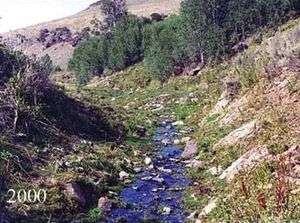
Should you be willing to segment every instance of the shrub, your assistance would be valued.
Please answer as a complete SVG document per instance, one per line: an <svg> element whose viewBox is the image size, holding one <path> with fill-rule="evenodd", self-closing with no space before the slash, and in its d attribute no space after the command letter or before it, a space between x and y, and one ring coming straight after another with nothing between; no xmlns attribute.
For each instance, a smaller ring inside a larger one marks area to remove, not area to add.
<svg viewBox="0 0 300 223"><path fill-rule="evenodd" d="M142 43L143 41L143 24L142 20L135 16L131 15L126 17L125 17L120 21L115 26L112 31L108 53L108 66L111 70L116 71L121 70L141 60L143 55Z"/></svg>
<svg viewBox="0 0 300 223"><path fill-rule="evenodd" d="M238 0L230 0L227 4L228 11L224 23L224 28L228 36L229 43L234 43L240 40L245 38L265 26L275 26L281 23L285 19L287 14L292 8L292 2L288 0L260 0L262 1L254 0Z"/></svg>
<svg viewBox="0 0 300 223"><path fill-rule="evenodd" d="M91 75L98 75L102 74L106 64L107 58L107 39L103 37L95 37L80 44L75 50L72 58L69 62L69 69L74 70L75 72L76 78L79 84L85 84L90 79Z"/></svg>
<svg viewBox="0 0 300 223"><path fill-rule="evenodd" d="M163 22L159 22L146 26L144 36L145 61L147 65L157 77L158 77L162 80L167 78L175 69L175 66L182 64L188 59L188 53L187 44L184 33L185 28L184 25L185 24L183 18L179 16L172 16Z"/></svg>
<svg viewBox="0 0 300 223"><path fill-rule="evenodd" d="M194 49L194 53L203 53L207 57L212 57L217 55L223 52L224 50L225 35L222 28L222 24L224 20L226 11L226 1L222 0L186 0L182 2L181 10L183 18L187 21L188 35L189 43Z"/></svg>
<svg viewBox="0 0 300 223"><path fill-rule="evenodd" d="M13 73L15 71L22 67L22 66L24 62L24 55L18 52L12 52L5 47L0 45L0 84L1 86L1 82L6 82L10 77Z"/></svg>
<svg viewBox="0 0 300 223"><path fill-rule="evenodd" d="M34 113L37 108L40 98L46 95L48 90L52 86L48 78L52 70L52 62L48 54L40 59L34 58L29 58L20 53L15 53L5 49L0 51L1 52L5 52L6 58L0 62L0 67L10 64L5 68L10 68L6 74L6 79L2 79L2 83L0 85L0 132L9 134L14 133L30 123L30 118ZM21 119L23 120L21 124Z"/></svg>

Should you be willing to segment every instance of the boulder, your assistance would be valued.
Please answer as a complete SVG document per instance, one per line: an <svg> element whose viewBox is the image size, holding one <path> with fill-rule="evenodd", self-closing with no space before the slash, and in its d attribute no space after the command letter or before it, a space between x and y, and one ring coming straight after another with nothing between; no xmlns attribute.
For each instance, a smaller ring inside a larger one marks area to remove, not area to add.
<svg viewBox="0 0 300 223"><path fill-rule="evenodd" d="M247 152L242 156L231 164L221 175L219 178L221 179L225 179L229 181L233 180L236 175L241 171L245 171L246 170L251 169L262 162L263 161L270 155L266 146L262 146L253 149Z"/></svg>
<svg viewBox="0 0 300 223"><path fill-rule="evenodd" d="M184 122L182 121L177 121L171 124L174 126L180 126L184 125Z"/></svg>
<svg viewBox="0 0 300 223"><path fill-rule="evenodd" d="M146 165L150 165L152 163L152 159L150 157L146 157L144 161L144 162Z"/></svg>
<svg viewBox="0 0 300 223"><path fill-rule="evenodd" d="M122 170L119 174L120 181L121 180L125 180L129 178L129 174L127 172L123 171Z"/></svg>
<svg viewBox="0 0 300 223"><path fill-rule="evenodd" d="M194 158L197 153L197 142L195 140L191 140L187 142L184 150L181 156L182 159L190 159Z"/></svg>
<svg viewBox="0 0 300 223"><path fill-rule="evenodd" d="M162 214L165 215L170 215L171 212L171 208L169 207L164 207L162 211Z"/></svg>
<svg viewBox="0 0 300 223"><path fill-rule="evenodd" d="M203 219L202 218L206 216L210 213L217 207L217 203L218 199L211 199L208 204L204 207L199 215L199 220ZM202 221L198 221L200 222Z"/></svg>
<svg viewBox="0 0 300 223"><path fill-rule="evenodd" d="M253 137L257 132L260 128L260 126L257 120L253 120L245 124L239 128L233 131L214 145L213 149L215 149L218 147L236 145L239 141Z"/></svg>
<svg viewBox="0 0 300 223"><path fill-rule="evenodd" d="M112 206L112 202L106 197L100 197L98 201L98 208L102 211L106 213L111 211Z"/></svg>
<svg viewBox="0 0 300 223"><path fill-rule="evenodd" d="M160 21L165 20L163 19L167 17L163 14L157 13L152 13L150 16L153 22L154 21L158 21L156 22Z"/></svg>
<svg viewBox="0 0 300 223"><path fill-rule="evenodd" d="M204 168L205 164L205 162L198 160L194 159L190 161L187 165L187 167L192 168L196 170Z"/></svg>
<svg viewBox="0 0 300 223"><path fill-rule="evenodd" d="M186 143L190 141L192 139L189 137L184 137L181 139L181 143Z"/></svg>
<svg viewBox="0 0 300 223"><path fill-rule="evenodd" d="M214 166L215 167L211 167L209 170L208 168L208 172L215 176L216 176L220 175L223 171L222 167L220 166Z"/></svg>
<svg viewBox="0 0 300 223"><path fill-rule="evenodd" d="M86 204L86 200L80 187L76 182L70 182L72 183L68 183L65 185L65 189L64 192L68 199L76 200L82 206L84 206Z"/></svg>
<svg viewBox="0 0 300 223"><path fill-rule="evenodd" d="M224 111L226 107L230 104L231 100L226 97L226 92L223 92L221 96L216 104L213 109L210 115L212 115L220 113Z"/></svg>

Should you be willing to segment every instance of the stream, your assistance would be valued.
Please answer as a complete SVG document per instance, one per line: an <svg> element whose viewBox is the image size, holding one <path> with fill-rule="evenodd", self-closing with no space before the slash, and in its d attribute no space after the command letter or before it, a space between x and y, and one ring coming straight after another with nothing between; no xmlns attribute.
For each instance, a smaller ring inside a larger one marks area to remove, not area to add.
<svg viewBox="0 0 300 223"><path fill-rule="evenodd" d="M173 223L184 223L186 218L186 213L183 206L182 198L184 189L190 184L190 180L186 178L185 173L186 172L184 164L179 161L179 159L183 150L172 144L178 133L175 127L169 122L163 122L158 128L154 137L155 146L156 150L152 159L153 164L152 168L144 167L141 172L137 174L133 182L124 188L120 194L120 199L123 206L113 209L106 223L117 223L121 222L132 223L150 222Z"/></svg>

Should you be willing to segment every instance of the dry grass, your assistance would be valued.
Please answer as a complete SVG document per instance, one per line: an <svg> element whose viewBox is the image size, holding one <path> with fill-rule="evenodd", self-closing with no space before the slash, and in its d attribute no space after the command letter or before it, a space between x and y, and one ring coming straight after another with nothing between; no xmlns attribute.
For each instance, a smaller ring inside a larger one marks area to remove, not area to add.
<svg viewBox="0 0 300 223"><path fill-rule="evenodd" d="M90 21L96 17L101 19L102 17L101 13L98 6L94 6L80 12L74 15L60 19L55 20L43 23L20 29L10 32L2 34L4 38L9 37L14 37L18 33L30 38L36 36L42 28L54 29L58 27L66 26L67 27L74 31L80 31L85 27L90 26ZM135 14L141 16L150 16L151 13L155 12L167 14L178 13L180 6L181 0L146 0L148 1L142 0L128 0L128 8L130 13Z"/></svg>

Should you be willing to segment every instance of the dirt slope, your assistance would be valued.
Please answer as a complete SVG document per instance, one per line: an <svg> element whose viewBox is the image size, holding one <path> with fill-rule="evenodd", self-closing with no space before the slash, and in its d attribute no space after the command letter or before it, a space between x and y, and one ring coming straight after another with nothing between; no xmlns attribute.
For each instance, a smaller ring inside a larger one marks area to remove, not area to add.
<svg viewBox="0 0 300 223"><path fill-rule="evenodd" d="M84 10L74 15L60 19L31 26L6 33L0 34L4 39L10 39L13 41L17 41L15 36L19 34L24 36L29 39L36 38L40 30L46 28L50 30L60 27L65 27L69 28L73 32L80 31L84 28L90 26L90 21L96 18L102 18L99 5L93 4L85 10ZM46 54L50 55L54 63L62 68L66 68L67 63L69 59L73 52L74 48L68 44L57 44L49 48L44 49L41 43L36 42L34 43L27 43L17 44L16 49L22 51L27 54L35 54L39 56L42 56ZM154 12L168 14L177 13L179 10L181 0L128 0L128 8L131 13L141 16L150 16L150 14Z"/></svg>

